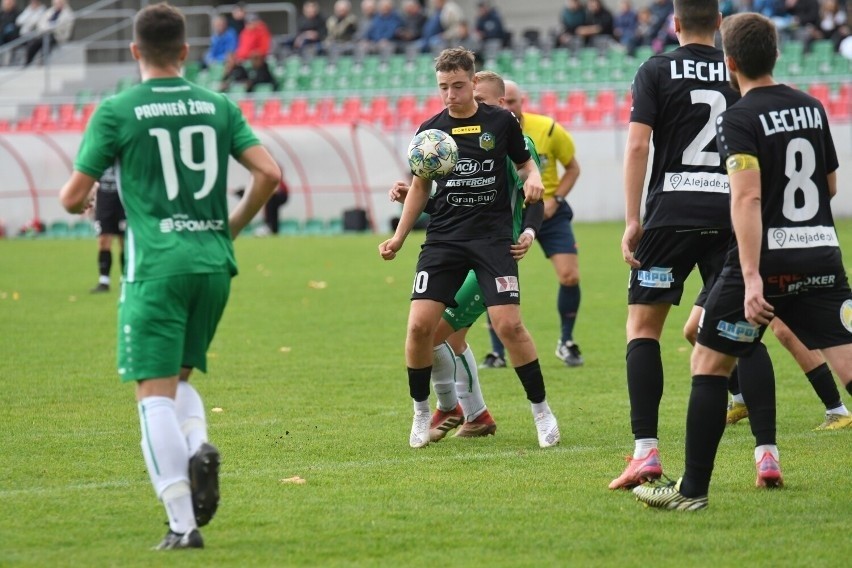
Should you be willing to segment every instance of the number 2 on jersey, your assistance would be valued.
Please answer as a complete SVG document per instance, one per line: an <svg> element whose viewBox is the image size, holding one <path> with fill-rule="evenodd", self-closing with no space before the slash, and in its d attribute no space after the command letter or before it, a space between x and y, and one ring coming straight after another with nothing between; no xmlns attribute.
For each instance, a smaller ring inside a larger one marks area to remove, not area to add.
<svg viewBox="0 0 852 568"><path fill-rule="evenodd" d="M700 89L690 91L692 104L705 104L710 106L710 115L707 122L692 141L685 149L682 155L682 164L693 166L703 166L718 167L721 163L721 159L717 151L707 152L702 150L715 139L715 120L726 109L727 103L724 95L719 91Z"/></svg>
<svg viewBox="0 0 852 568"><path fill-rule="evenodd" d="M181 128L178 132L180 159L182 165L190 170L198 172L204 172L204 179L201 189L192 195L197 200L206 197L214 187L218 173L216 133L213 127L206 125L196 125ZM176 162L171 137L169 130L161 128L151 128L148 133L157 139L168 200L172 201L179 195L179 185L177 171L178 164ZM195 161L193 153L193 137L196 133L201 136L203 150L200 162Z"/></svg>

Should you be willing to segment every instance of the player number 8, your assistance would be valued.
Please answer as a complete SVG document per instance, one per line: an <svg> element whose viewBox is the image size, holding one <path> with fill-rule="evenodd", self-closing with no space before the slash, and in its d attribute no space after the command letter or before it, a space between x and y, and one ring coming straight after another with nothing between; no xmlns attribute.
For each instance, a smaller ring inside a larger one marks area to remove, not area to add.
<svg viewBox="0 0 852 568"><path fill-rule="evenodd" d="M782 211L784 216L791 221L798 222L810 220L819 212L819 190L811 178L816 168L815 152L810 142L804 138L794 138L788 143L786 152L785 175L789 180L784 189L784 193ZM802 193L801 207L796 205L796 195L800 189ZM797 169L797 156L801 156L801 168Z"/></svg>

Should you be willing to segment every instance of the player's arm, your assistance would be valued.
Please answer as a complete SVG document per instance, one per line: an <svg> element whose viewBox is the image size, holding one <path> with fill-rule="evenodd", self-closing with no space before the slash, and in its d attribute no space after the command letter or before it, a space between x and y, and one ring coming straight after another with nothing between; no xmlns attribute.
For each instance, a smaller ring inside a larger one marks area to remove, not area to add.
<svg viewBox="0 0 852 568"><path fill-rule="evenodd" d="M61 204L69 213L82 214L89 208L92 202L96 182L96 178L75 170L69 179L61 189L59 194Z"/></svg>
<svg viewBox="0 0 852 568"><path fill-rule="evenodd" d="M531 246L544 219L544 202L540 200L525 207L523 213L523 229L518 238L517 242L510 246L512 256L517 260L521 260L525 255Z"/></svg>
<svg viewBox="0 0 852 568"><path fill-rule="evenodd" d="M431 192L431 181L415 176L412 181L403 204L403 208L397 228L393 236L379 245L379 252L383 259L388 260L395 258L397 252L401 249L406 238L425 208Z"/></svg>
<svg viewBox="0 0 852 568"><path fill-rule="evenodd" d="M649 125L638 122L630 122L628 129L624 168L625 214L625 230L621 244L623 260L632 267L637 268L642 265L633 255L642 234L642 229L640 219L641 202L649 152L652 129Z"/></svg>
<svg viewBox="0 0 852 568"><path fill-rule="evenodd" d="M567 164L563 164L564 168L564 171L555 192L555 196L559 196L565 198L573 189L580 175L580 167L576 157L573 157Z"/></svg>
<svg viewBox="0 0 852 568"><path fill-rule="evenodd" d="M753 324L767 325L773 316L773 309L763 297L763 284L759 271L763 229L761 213L761 182L759 165L756 157L749 154L734 154L727 157L725 162L731 186L731 218L738 245L740 264L745 285L745 298L744 305L746 318Z"/></svg>
<svg viewBox="0 0 852 568"><path fill-rule="evenodd" d="M254 145L246 149L238 158L239 162L250 171L251 176L242 197L229 216L229 229L233 240L243 229L254 217L267 201L279 185L282 177L280 168L266 149L260 145Z"/></svg>
<svg viewBox="0 0 852 568"><path fill-rule="evenodd" d="M530 204L541 200L544 190L539 170L533 159L531 158L522 164L515 164L518 175L524 184L525 203Z"/></svg>

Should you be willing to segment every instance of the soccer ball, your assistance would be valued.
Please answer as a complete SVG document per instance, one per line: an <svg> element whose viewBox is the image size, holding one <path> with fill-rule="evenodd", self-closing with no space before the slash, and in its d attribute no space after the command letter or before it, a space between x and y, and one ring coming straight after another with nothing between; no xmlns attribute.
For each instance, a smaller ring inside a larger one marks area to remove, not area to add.
<svg viewBox="0 0 852 568"><path fill-rule="evenodd" d="M428 129L417 134L410 143L408 149L408 159L410 168L413 174L419 177L432 180L447 176L454 168L458 160L458 147L454 139L448 134L441 130L435 129Z"/></svg>

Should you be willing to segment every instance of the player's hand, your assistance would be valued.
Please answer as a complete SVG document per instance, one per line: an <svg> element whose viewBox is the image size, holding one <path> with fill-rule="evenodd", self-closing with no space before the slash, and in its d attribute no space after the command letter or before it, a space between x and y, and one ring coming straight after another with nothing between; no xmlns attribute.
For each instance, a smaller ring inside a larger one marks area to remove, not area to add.
<svg viewBox="0 0 852 568"><path fill-rule="evenodd" d="M384 260L392 260L396 257L396 253L402 248L402 242L393 237L381 243L378 248L381 256Z"/></svg>
<svg viewBox="0 0 852 568"><path fill-rule="evenodd" d="M524 199L525 204L534 203L540 201L544 192L544 188L539 175L530 175L524 184L523 190L525 198Z"/></svg>
<svg viewBox="0 0 852 568"><path fill-rule="evenodd" d="M514 259L517 261L521 260L525 255L533 243L534 239L529 233L522 233L519 237L518 242L510 246L511 253Z"/></svg>
<svg viewBox="0 0 852 568"><path fill-rule="evenodd" d="M553 197L548 199L544 200L544 208L543 217L545 221L553 217L557 210L558 210L559 204Z"/></svg>
<svg viewBox="0 0 852 568"><path fill-rule="evenodd" d="M407 183L402 181L397 181L389 191L388 195L391 202L396 202L403 203L411 186Z"/></svg>
<svg viewBox="0 0 852 568"><path fill-rule="evenodd" d="M745 290L744 309L746 318L750 323L758 325L768 325L774 317L774 307L767 302L763 295L763 283L761 277L759 275L745 279Z"/></svg>
<svg viewBox="0 0 852 568"><path fill-rule="evenodd" d="M622 256L624 261L633 268L640 268L641 262L633 256L638 244L643 232L642 227L637 223L629 223L626 227L621 243Z"/></svg>

